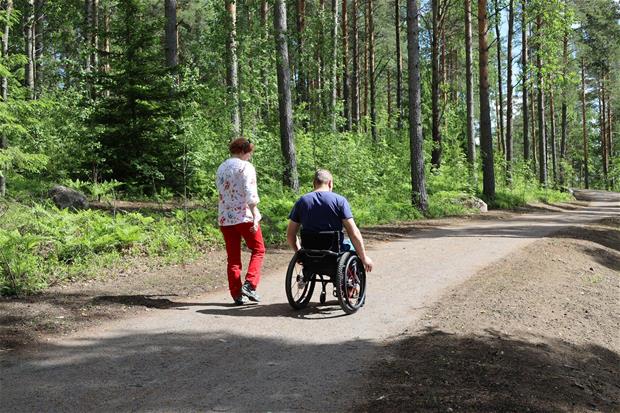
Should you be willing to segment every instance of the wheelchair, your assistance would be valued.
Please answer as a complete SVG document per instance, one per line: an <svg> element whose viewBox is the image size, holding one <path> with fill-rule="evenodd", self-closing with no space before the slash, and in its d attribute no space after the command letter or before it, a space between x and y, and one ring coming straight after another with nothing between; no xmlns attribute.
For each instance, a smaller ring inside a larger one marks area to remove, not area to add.
<svg viewBox="0 0 620 413"><path fill-rule="evenodd" d="M321 284L320 303L325 304L328 284L333 284L333 294L337 299L340 306L346 314L353 314L364 305L366 293L366 273L362 261L354 251L341 251L343 232L307 232L301 231L301 249L295 253L289 264L286 276L285 285L286 293L289 304L295 309L299 310L305 308L311 300L317 282Z"/></svg>

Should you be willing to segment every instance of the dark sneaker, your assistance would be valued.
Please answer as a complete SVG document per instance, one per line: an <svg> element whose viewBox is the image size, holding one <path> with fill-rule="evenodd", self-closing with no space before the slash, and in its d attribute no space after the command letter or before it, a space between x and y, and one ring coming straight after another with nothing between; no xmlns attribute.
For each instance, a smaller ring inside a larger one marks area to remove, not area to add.
<svg viewBox="0 0 620 413"><path fill-rule="evenodd" d="M238 306L241 306L247 303L247 298L242 295L235 299L234 300L234 304Z"/></svg>
<svg viewBox="0 0 620 413"><path fill-rule="evenodd" d="M252 301L257 302L261 301L259 296L256 292L255 289L253 289L248 281L246 281L242 286L241 290L243 295L250 299Z"/></svg>

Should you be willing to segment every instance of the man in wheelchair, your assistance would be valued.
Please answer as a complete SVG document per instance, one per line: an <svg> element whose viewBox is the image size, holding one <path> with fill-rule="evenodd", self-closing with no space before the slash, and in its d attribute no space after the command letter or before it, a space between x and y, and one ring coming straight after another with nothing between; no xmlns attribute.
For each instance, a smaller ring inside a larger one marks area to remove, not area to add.
<svg viewBox="0 0 620 413"><path fill-rule="evenodd" d="M295 204L289 216L289 222L287 230L287 242L296 253L302 247L297 235L301 226L302 238L317 240L320 233L333 232L338 232L339 251L350 251L352 246L345 241L342 232L344 226L356 253L361 260L367 273L372 271L373 263L371 259L366 253L362 236L354 221L350 206L346 198L333 192L333 178L331 173L324 169L318 169L315 174L313 181L314 190L302 196Z"/></svg>
<svg viewBox="0 0 620 413"><path fill-rule="evenodd" d="M289 216L289 222L287 230L287 242L296 253L288 267L285 283L287 298L291 306L296 309L303 309L310 302L316 283L321 285L320 303L326 304L326 285L330 283L334 285L334 294L343 310L348 314L352 314L364 305L366 294L366 271L370 272L374 264L366 253L362 236L354 221L348 201L344 197L333 192L333 178L329 171L323 169L316 171L313 182L314 191L303 195L295 204ZM344 240L343 227L347 230L351 242ZM296 236L301 228L301 242Z"/></svg>

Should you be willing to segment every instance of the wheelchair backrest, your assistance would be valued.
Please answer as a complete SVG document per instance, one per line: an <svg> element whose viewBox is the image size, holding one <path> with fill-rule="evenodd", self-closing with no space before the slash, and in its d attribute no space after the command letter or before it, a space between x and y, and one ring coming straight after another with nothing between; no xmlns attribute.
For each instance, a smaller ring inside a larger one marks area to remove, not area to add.
<svg viewBox="0 0 620 413"><path fill-rule="evenodd" d="M303 249L318 250L329 250L337 253L341 252L340 248L344 237L342 231L334 231L312 232L301 230L301 245Z"/></svg>

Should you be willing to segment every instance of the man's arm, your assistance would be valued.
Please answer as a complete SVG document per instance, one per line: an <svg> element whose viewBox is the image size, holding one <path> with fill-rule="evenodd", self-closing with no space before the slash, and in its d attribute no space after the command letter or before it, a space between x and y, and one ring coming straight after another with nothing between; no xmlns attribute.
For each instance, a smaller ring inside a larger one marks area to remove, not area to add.
<svg viewBox="0 0 620 413"><path fill-rule="evenodd" d="M357 254L360 258L367 272L372 272L373 263L372 259L366 255L366 253L362 236L358 228L353 219L354 218L349 218L342 221L345 228L355 248Z"/></svg>
<svg viewBox="0 0 620 413"><path fill-rule="evenodd" d="M289 219L287 230L287 241L290 247L296 252L301 248L301 246L297 237L297 234L300 227L300 223L295 222Z"/></svg>

